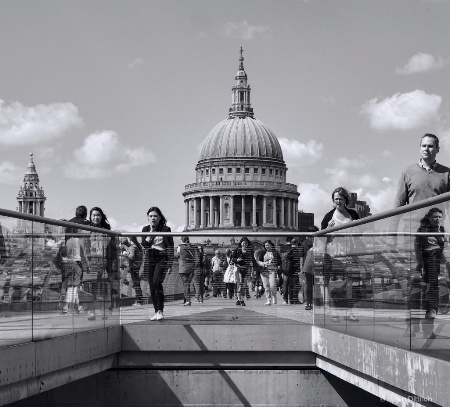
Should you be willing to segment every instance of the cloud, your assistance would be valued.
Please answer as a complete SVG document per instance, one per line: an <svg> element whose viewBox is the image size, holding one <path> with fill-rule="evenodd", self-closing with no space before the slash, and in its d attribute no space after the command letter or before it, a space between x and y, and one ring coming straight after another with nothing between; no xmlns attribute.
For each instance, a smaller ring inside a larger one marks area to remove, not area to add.
<svg viewBox="0 0 450 407"><path fill-rule="evenodd" d="M407 130L422 126L439 119L439 115L438 111L441 105L442 97L434 94L428 94L421 90L416 90L412 92L402 94L398 93L379 101L377 97L364 103L360 110L361 114L365 115L369 120L371 127L376 130Z"/></svg>
<svg viewBox="0 0 450 407"><path fill-rule="evenodd" d="M278 138L279 142L281 146L283 152L283 156L285 161L289 167L300 167L309 165L314 163L321 159L322 156L323 144L318 142L315 140L309 140L306 144L302 143L297 140L292 140L285 138Z"/></svg>
<svg viewBox="0 0 450 407"><path fill-rule="evenodd" d="M392 179L386 176L382 178L382 181L388 183L392 181Z"/></svg>
<svg viewBox="0 0 450 407"><path fill-rule="evenodd" d="M403 68L397 68L395 73L407 75L422 72L426 72L443 68L446 62L440 57L435 58L434 56L426 53L419 52L410 58Z"/></svg>
<svg viewBox="0 0 450 407"><path fill-rule="evenodd" d="M20 167L16 165L9 161L4 162L0 163L0 183L4 184L15 185L20 185L21 180L22 180L26 170L26 167Z"/></svg>
<svg viewBox="0 0 450 407"><path fill-rule="evenodd" d="M272 37L272 31L270 27L264 26L250 25L247 20L243 20L243 21L239 23L233 22L227 22L223 28L222 33L226 38L238 39L243 40L250 40L254 39L258 37Z"/></svg>
<svg viewBox="0 0 450 407"><path fill-rule="evenodd" d="M389 150L385 150L381 153L382 157L387 158L391 158L393 156L393 152Z"/></svg>
<svg viewBox="0 0 450 407"><path fill-rule="evenodd" d="M65 175L70 178L79 179L100 179L109 177L115 174L127 172L136 167L143 167L151 163L156 162L156 158L153 152L142 147L134 148L121 144L119 135L113 131L101 131L89 135L84 141L83 145L73 152L73 160L66 165L65 170Z"/></svg>
<svg viewBox="0 0 450 407"><path fill-rule="evenodd" d="M83 121L79 115L77 107L71 103L55 103L46 105L42 104L30 107L24 105L18 102L7 103L0 99L0 143L7 145L24 145L28 146L47 142L62 136L71 129L82 125Z"/></svg>
<svg viewBox="0 0 450 407"><path fill-rule="evenodd" d="M128 64L128 68L132 70L134 70L144 65L145 64L145 60L144 59L139 57L135 59Z"/></svg>
<svg viewBox="0 0 450 407"><path fill-rule="evenodd" d="M443 130L439 133L439 135L440 147L441 147L446 151L450 151L450 127L449 129Z"/></svg>
<svg viewBox="0 0 450 407"><path fill-rule="evenodd" d="M373 192L366 192L363 199L366 200L370 207L373 214L380 213L393 208L394 206L394 201L396 194L397 187L392 183L389 185L385 185L383 189Z"/></svg>
<svg viewBox="0 0 450 407"><path fill-rule="evenodd" d="M329 192L322 189L318 184L306 183L300 183L298 186L298 192L300 192L299 202L298 206L299 210L303 210L305 212L313 212L316 218L315 221L316 223L321 220L324 215L332 209L331 191Z"/></svg>
<svg viewBox="0 0 450 407"><path fill-rule="evenodd" d="M358 157L350 159L346 157L341 157L336 160L333 166L325 167L324 170L330 185L339 186L343 186L348 188L357 193L356 189L372 188L377 186L379 182L370 172L364 173L363 170L367 168L372 163L365 155L361 155Z"/></svg>

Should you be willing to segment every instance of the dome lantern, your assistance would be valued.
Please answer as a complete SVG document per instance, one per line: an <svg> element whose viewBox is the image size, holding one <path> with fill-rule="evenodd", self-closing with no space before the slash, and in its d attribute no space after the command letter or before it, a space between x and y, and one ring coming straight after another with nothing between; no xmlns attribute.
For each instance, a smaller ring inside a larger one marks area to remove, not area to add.
<svg viewBox="0 0 450 407"><path fill-rule="evenodd" d="M243 51L242 46L240 49L239 67L237 73L235 77L235 84L232 89L232 105L229 110L229 118L238 117L253 117L253 110L251 106L250 99L250 94L251 88L247 81L247 75L244 69L243 63L244 59L242 55Z"/></svg>

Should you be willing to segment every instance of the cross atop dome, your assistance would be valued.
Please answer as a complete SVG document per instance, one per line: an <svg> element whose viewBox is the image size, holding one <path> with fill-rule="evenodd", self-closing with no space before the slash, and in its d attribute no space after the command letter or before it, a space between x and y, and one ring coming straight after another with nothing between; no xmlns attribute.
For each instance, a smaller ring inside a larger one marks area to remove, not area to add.
<svg viewBox="0 0 450 407"><path fill-rule="evenodd" d="M250 103L250 93L251 89L249 84L247 82L247 75L244 69L243 60L244 62L243 53L243 49L241 45L240 50L239 66L238 71L235 77L235 84L232 89L232 105L229 110L229 117L253 117L253 110Z"/></svg>
<svg viewBox="0 0 450 407"><path fill-rule="evenodd" d="M244 70L243 62L244 60L242 53L243 55L243 49L241 45L240 50L240 60L239 58L240 63L239 68L240 70Z"/></svg>

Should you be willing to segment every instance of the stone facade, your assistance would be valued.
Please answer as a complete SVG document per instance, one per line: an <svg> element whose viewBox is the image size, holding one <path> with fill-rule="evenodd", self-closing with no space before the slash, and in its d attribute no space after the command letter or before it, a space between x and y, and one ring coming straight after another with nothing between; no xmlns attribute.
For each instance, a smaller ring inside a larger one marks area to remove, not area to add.
<svg viewBox="0 0 450 407"><path fill-rule="evenodd" d="M232 105L229 111L229 117L215 126L208 135L203 143L199 161L196 167L196 182L186 185L183 195L185 204L185 230L232 229L248 228L255 230L267 229L298 230L298 197L297 186L286 182L287 167L283 159L282 150L277 138L267 126L255 118L250 102L250 87L244 67L241 47L241 57L232 92Z"/></svg>
<svg viewBox="0 0 450 407"><path fill-rule="evenodd" d="M39 179L33 159L33 154L30 152L30 158L23 181L23 186L21 186L17 197L18 204L17 211L23 213L40 216L44 216L45 206L44 207L46 198L44 191L39 185Z"/></svg>

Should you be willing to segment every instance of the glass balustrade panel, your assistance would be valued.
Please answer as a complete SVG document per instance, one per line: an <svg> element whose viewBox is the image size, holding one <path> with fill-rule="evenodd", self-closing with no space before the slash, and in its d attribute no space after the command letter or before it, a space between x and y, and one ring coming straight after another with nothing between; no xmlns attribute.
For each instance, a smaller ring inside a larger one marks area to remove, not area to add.
<svg viewBox="0 0 450 407"><path fill-rule="evenodd" d="M33 222L20 220L0 215L0 347L32 341L32 333L33 321L32 317L33 305L33 296L37 295L33 286L33 274L32 259L33 247Z"/></svg>

